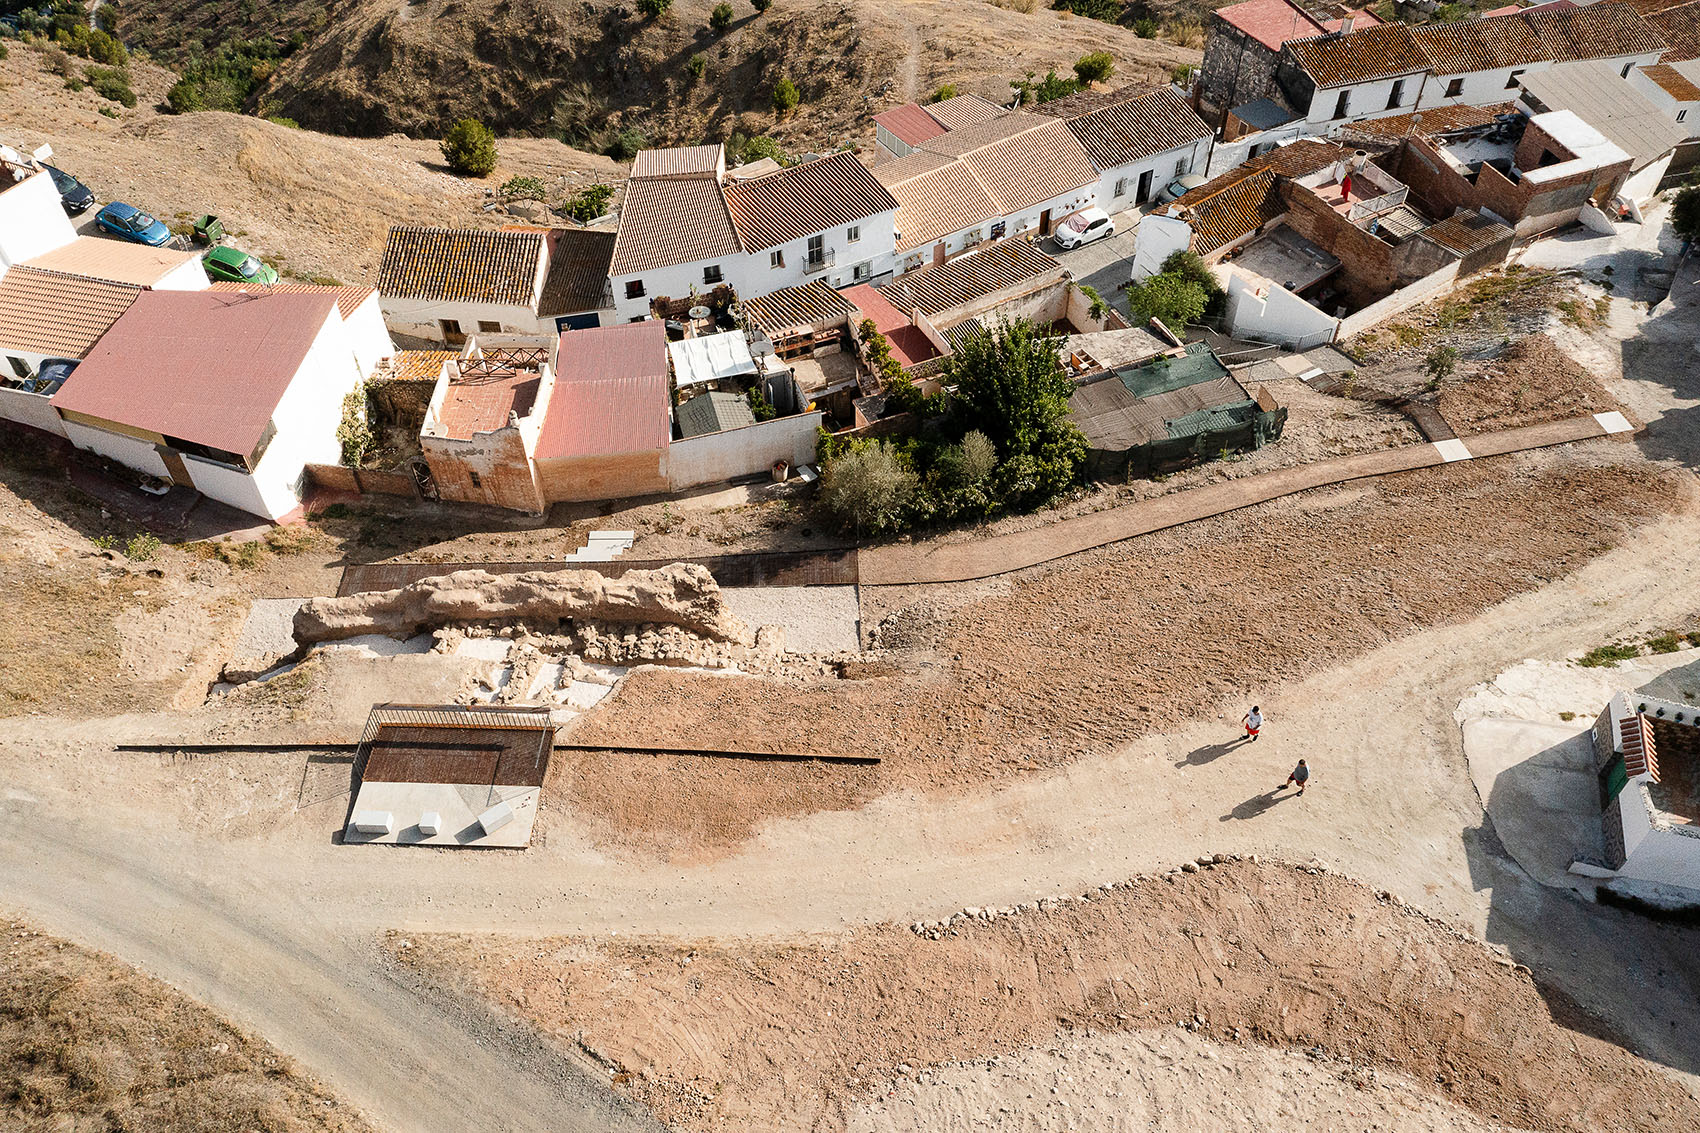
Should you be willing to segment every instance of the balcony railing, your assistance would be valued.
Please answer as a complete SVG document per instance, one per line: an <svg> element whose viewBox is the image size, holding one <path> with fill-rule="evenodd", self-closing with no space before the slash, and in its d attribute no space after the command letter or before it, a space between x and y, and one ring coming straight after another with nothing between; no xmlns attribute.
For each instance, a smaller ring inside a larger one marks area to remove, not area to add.
<svg viewBox="0 0 1700 1133"><path fill-rule="evenodd" d="M805 257L804 264L804 271L811 274L825 270L835 265L835 251L831 249L825 249L818 254L812 254Z"/></svg>

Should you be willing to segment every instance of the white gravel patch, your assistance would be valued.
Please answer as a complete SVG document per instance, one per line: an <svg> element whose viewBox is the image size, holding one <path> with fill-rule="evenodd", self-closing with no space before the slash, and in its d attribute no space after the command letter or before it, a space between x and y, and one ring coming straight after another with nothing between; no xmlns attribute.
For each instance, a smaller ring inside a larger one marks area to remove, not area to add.
<svg viewBox="0 0 1700 1133"><path fill-rule="evenodd" d="M245 658L292 652L296 647L293 631L293 617L307 599L299 598L255 599L251 604L249 616L232 655Z"/></svg>
<svg viewBox="0 0 1700 1133"><path fill-rule="evenodd" d="M763 625L779 625L786 631L786 651L796 653L854 652L860 650L858 589L854 586L816 586L812 587L755 587L723 589L722 593L730 611L754 628Z"/></svg>

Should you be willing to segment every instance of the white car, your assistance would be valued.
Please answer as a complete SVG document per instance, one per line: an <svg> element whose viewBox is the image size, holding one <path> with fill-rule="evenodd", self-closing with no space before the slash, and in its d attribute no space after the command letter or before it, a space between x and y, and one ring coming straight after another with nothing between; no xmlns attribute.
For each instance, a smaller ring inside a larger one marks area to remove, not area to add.
<svg viewBox="0 0 1700 1133"><path fill-rule="evenodd" d="M1096 206L1081 211L1068 218L1056 231L1055 238L1060 248L1072 249L1093 241L1113 235L1115 230L1114 224L1106 212Z"/></svg>

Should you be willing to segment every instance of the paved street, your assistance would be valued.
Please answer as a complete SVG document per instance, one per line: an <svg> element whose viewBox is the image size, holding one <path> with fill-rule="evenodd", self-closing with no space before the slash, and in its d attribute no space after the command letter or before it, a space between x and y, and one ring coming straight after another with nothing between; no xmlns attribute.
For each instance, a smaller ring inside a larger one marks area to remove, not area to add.
<svg viewBox="0 0 1700 1133"><path fill-rule="evenodd" d="M1040 249L1063 263L1078 282L1092 286L1125 317L1129 316L1129 306L1121 286L1129 280L1135 248L1135 234L1141 214L1137 209L1114 215L1116 231L1114 236L1068 251L1058 248L1054 239L1048 238L1039 242Z"/></svg>

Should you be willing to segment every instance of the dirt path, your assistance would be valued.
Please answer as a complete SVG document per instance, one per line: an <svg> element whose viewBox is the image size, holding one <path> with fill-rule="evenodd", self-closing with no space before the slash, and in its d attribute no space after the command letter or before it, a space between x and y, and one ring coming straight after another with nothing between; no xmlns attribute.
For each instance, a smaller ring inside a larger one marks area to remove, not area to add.
<svg viewBox="0 0 1700 1133"><path fill-rule="evenodd" d="M1467 442L1449 441L1450 449L1427 443L1333 459L1212 485L1068 519L1039 528L962 543L954 541L883 545L865 550L860 555L860 581L865 585L895 585L971 581L1030 567L1065 556L1312 489L1358 479L1434 467L1460 458L1493 456L1607 436L1609 429L1591 415L1473 436Z"/></svg>
<svg viewBox="0 0 1700 1133"><path fill-rule="evenodd" d="M200 878L188 876L170 850L155 854L145 840L69 821L35 822L17 810L23 792L10 789L0 815L0 901L59 933L113 952L273 1042L391 1133L464 1129L655 1130L654 1120L609 1093L604 1082L514 1028L406 985L366 942L295 902L282 878L262 879L235 869Z"/></svg>

